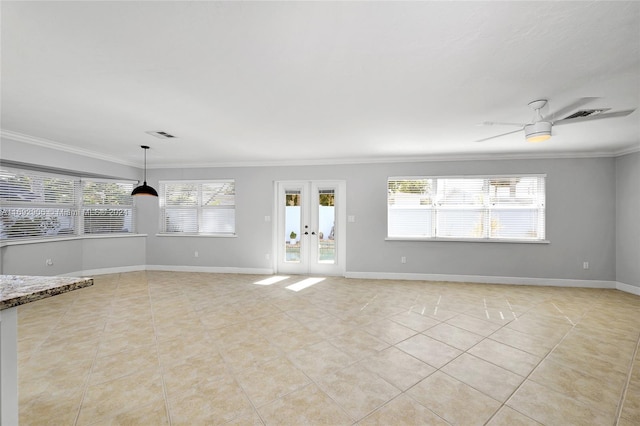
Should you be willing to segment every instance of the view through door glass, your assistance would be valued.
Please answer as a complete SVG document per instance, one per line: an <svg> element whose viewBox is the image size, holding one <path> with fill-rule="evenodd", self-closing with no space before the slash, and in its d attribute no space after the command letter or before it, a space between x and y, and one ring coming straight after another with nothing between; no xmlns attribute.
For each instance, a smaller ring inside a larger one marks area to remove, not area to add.
<svg viewBox="0 0 640 426"><path fill-rule="evenodd" d="M295 189L285 189L285 225L284 229L285 235L285 262L299 263L301 260L301 247L300 243L302 234L301 232L302 198L301 190Z"/></svg>
<svg viewBox="0 0 640 426"><path fill-rule="evenodd" d="M317 203L318 207L317 216L317 234L318 242L317 261L320 263L327 263L331 264L335 263L336 258L335 235L335 189L330 188L328 189L318 189L317 193L318 197Z"/></svg>

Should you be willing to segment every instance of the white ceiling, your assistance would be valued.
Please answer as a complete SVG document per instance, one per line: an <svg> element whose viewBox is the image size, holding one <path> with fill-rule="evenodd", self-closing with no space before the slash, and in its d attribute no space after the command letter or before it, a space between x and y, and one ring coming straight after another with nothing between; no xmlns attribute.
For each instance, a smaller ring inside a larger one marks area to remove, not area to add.
<svg viewBox="0 0 640 426"><path fill-rule="evenodd" d="M527 102L541 98L550 100L544 113L555 111L583 97L600 97L584 107L609 107L614 111L640 107L640 2L278 2L19 2L1 1L2 70L2 127L4 136L140 165L142 144L150 145L149 167L249 164L303 164L439 158L511 157L616 154L640 148L640 109L629 116L553 128L554 138L540 144L528 144L521 133L481 143L475 140L514 129L500 126L477 126L484 121L529 122L533 116ZM157 139L144 132L153 130L165 131L178 137L172 140Z"/></svg>

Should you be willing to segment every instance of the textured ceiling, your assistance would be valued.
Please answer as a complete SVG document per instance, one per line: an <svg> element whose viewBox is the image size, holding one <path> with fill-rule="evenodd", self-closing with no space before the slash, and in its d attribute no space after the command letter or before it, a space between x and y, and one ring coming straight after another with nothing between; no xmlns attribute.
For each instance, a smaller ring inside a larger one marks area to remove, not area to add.
<svg viewBox="0 0 640 426"><path fill-rule="evenodd" d="M2 127L5 136L131 163L141 163L140 144L151 145L148 157L150 167L247 164L299 164L429 158L467 158L489 156L543 156L616 154L640 147L640 110L624 117L553 128L554 137L543 144L527 144L520 133L478 144L476 140L513 129L501 126L477 126L484 121L528 122L534 117L526 103L542 97L550 101L543 113L553 112L583 97L600 97L585 107L609 107L614 111L640 107L640 2L186 2L1 2L2 92ZM178 138L163 141L144 133L153 130L169 132Z"/></svg>

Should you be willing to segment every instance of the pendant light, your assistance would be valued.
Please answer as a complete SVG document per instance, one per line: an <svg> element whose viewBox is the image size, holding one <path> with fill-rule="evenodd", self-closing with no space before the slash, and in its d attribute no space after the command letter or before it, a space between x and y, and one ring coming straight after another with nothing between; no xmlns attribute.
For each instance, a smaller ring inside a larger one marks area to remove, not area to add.
<svg viewBox="0 0 640 426"><path fill-rule="evenodd" d="M141 148L144 149L145 154L144 155L144 180L143 185L138 186L132 191L131 196L153 196L157 197L158 195L157 191L146 183L146 152L149 148L149 146L141 145Z"/></svg>

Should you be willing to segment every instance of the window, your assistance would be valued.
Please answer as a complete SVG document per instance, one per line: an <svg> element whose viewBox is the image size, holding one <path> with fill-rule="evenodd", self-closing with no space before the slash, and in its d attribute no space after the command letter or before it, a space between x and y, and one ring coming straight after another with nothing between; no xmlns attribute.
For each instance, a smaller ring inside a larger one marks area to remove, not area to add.
<svg viewBox="0 0 640 426"><path fill-rule="evenodd" d="M82 206L83 230L84 234L124 233L133 232L134 224L134 211L131 193L134 186L133 182L122 182L107 180L82 180Z"/></svg>
<svg viewBox="0 0 640 426"><path fill-rule="evenodd" d="M81 180L77 177L38 172L27 170L3 168L0 172L0 240L34 239L102 233L134 233L134 211L130 194L134 183L112 180Z"/></svg>
<svg viewBox="0 0 640 426"><path fill-rule="evenodd" d="M214 181L160 181L161 232L172 234L210 235L235 235L235 185L234 180L218 180Z"/></svg>
<svg viewBox="0 0 640 426"><path fill-rule="evenodd" d="M388 237L403 239L448 239L541 241L545 239L545 175L522 175L520 176L440 177L394 177L388 179Z"/></svg>

